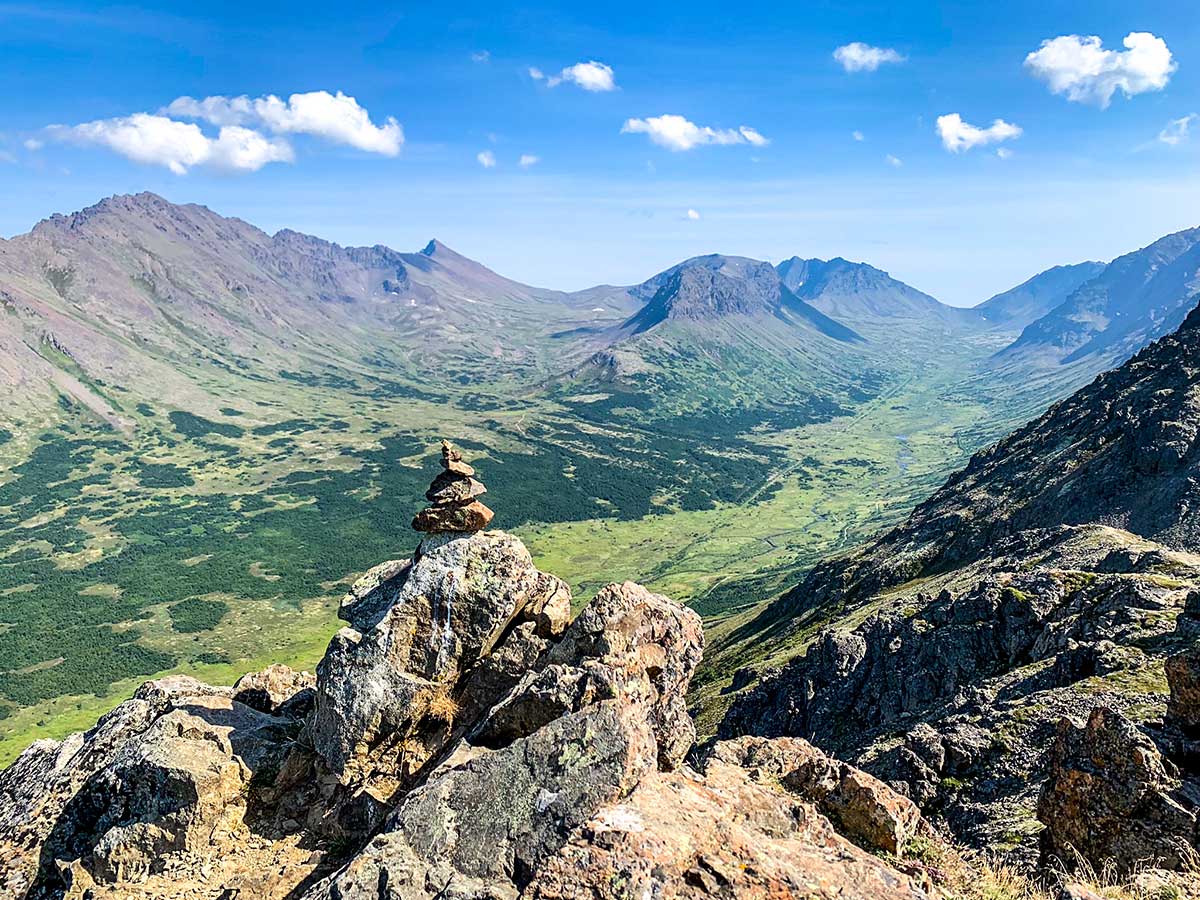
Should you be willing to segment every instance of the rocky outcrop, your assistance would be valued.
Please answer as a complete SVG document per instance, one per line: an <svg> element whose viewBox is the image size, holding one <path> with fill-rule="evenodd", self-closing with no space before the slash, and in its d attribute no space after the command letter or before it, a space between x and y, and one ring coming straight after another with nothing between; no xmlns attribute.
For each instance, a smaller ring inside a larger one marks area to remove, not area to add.
<svg viewBox="0 0 1200 900"><path fill-rule="evenodd" d="M1038 817L1046 827L1041 838L1043 854L1072 868L1079 857L1098 870L1109 866L1126 875L1139 867L1181 868L1194 854L1198 843L1196 797L1188 798L1174 765L1163 759L1153 741L1131 722L1111 709L1097 706L1084 726L1064 718L1051 754L1051 771L1038 804Z"/></svg>
<svg viewBox="0 0 1200 900"><path fill-rule="evenodd" d="M874 854L902 857L915 837L936 841L914 805L871 776L827 757L804 741L753 739L717 744L688 765L695 732L684 701L705 642L697 614L633 583L609 584L571 621L569 589L560 580L537 570L521 542L502 532L432 535L410 559L386 562L359 578L340 606L346 622L312 676L278 666L242 677L234 688L212 688L182 676L149 683L86 734L35 745L0 776L0 848L5 897L182 900L199 897L329 900L467 898L789 897L924 900L935 895L930 872L915 863L890 863Z"/></svg>

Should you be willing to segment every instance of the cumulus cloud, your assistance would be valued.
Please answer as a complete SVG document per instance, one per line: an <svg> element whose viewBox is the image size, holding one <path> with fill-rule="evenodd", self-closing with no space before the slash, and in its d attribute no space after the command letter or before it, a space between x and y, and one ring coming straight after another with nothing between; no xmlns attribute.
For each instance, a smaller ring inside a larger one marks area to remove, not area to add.
<svg viewBox="0 0 1200 900"><path fill-rule="evenodd" d="M1013 156L1013 152L1010 148L1001 147L996 149L996 156L1003 160L1007 160Z"/></svg>
<svg viewBox="0 0 1200 900"><path fill-rule="evenodd" d="M937 131L945 148L949 151L956 153L969 150L975 147L1017 138L1022 134L1022 129L1018 126L997 118L988 128L980 128L964 121L959 113L939 116L936 122Z"/></svg>
<svg viewBox="0 0 1200 900"><path fill-rule="evenodd" d="M1164 129L1158 134L1158 141L1171 146L1175 146L1187 141L1190 135L1191 124L1198 119L1200 115L1193 113L1178 119L1170 121Z"/></svg>
<svg viewBox="0 0 1200 900"><path fill-rule="evenodd" d="M863 132L859 130L852 131L853 140L857 142L863 142L865 139Z"/></svg>
<svg viewBox="0 0 1200 900"><path fill-rule="evenodd" d="M755 129L748 126L742 126L737 129L718 129L706 126L699 126L680 115L667 114L655 117L627 119L620 133L645 133L654 144L676 152L690 150L701 145L722 145L749 144L759 147L767 145L770 141Z"/></svg>
<svg viewBox="0 0 1200 900"><path fill-rule="evenodd" d="M29 138L24 141L23 145L28 151L33 152L40 150L44 147L44 141L36 138Z"/></svg>
<svg viewBox="0 0 1200 900"><path fill-rule="evenodd" d="M291 162L294 158L293 150L286 140L268 138L256 131L235 125L222 126L215 138L205 135L197 125L174 120L164 116L140 113L129 116L95 121L73 126L50 126L47 134L56 139L81 144L105 147L133 161L143 164L164 166L180 176L194 167L202 166L228 172L252 172L272 162Z"/></svg>
<svg viewBox="0 0 1200 900"><path fill-rule="evenodd" d="M887 164L895 168L903 167L903 161L895 155L888 154L884 157Z"/></svg>
<svg viewBox="0 0 1200 900"><path fill-rule="evenodd" d="M1128 98L1144 92L1163 90L1176 68L1171 53L1164 40L1148 32L1131 32L1124 39L1125 51L1104 49L1099 36L1067 35L1044 41L1039 49L1026 55L1025 64L1034 76L1046 82L1053 93L1065 95L1070 101L1094 104L1104 109L1108 106L1114 93L1119 89Z"/></svg>
<svg viewBox="0 0 1200 900"><path fill-rule="evenodd" d="M279 134L306 134L369 152L393 157L398 155L404 142L403 128L391 116L380 125L373 124L367 111L354 98L341 92L314 91L292 94L286 101L272 94L258 98L214 96L198 99L185 96L176 99L161 112L167 115L205 121L217 126L252 125Z"/></svg>
<svg viewBox="0 0 1200 900"><path fill-rule="evenodd" d="M545 82L551 88L563 83L572 83L589 92L608 92L616 89L614 70L606 64L593 60L592 61L580 62L562 69L558 75L547 76L542 70L536 67L530 67L527 72L532 79Z"/></svg>
<svg viewBox="0 0 1200 900"><path fill-rule="evenodd" d="M532 167L540 162L540 157L532 154L522 154L519 159L519 165L524 168Z"/></svg>
<svg viewBox="0 0 1200 900"><path fill-rule="evenodd" d="M853 42L834 49L833 58L848 72L875 71L885 64L897 64L905 61L906 57L894 49L877 47L861 42Z"/></svg>
<svg viewBox="0 0 1200 900"><path fill-rule="evenodd" d="M686 217L690 220L695 221L701 218L699 212L694 209L689 208L686 213Z"/></svg>
<svg viewBox="0 0 1200 900"><path fill-rule="evenodd" d="M476 158L479 164L486 169L494 168L497 164L495 154L490 150L485 150L477 153Z"/></svg>

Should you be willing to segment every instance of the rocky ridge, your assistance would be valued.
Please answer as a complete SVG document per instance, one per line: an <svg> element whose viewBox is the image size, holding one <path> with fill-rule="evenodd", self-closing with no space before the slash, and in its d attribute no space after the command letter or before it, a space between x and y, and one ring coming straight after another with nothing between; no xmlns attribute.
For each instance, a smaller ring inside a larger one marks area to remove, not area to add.
<svg viewBox="0 0 1200 900"><path fill-rule="evenodd" d="M741 738L690 755L695 734L684 700L704 648L700 619L694 612L630 582L605 587L572 619L568 586L536 568L521 541L502 532L432 534L410 558L383 562L356 581L338 612L347 625L334 636L314 675L274 666L223 689L181 675L147 683L88 732L32 745L0 778L0 895L17 898L169 898L350 900L354 898L473 898L782 897L914 900L939 896L939 873L905 857L909 847L939 842L913 803L864 772L832 759L801 739Z"/></svg>
<svg viewBox="0 0 1200 900"><path fill-rule="evenodd" d="M1199 466L1200 312L1193 311L1179 329L998 444L980 453L904 523L861 551L823 563L763 617L769 628L792 635L799 652L781 668L742 671L720 737L798 735L885 780L970 845L1001 852L1028 869L1079 865L1129 874L1151 865L1192 877L1200 847L1200 761L1196 740L1196 650L1200 627L1200 576L1194 495Z"/></svg>

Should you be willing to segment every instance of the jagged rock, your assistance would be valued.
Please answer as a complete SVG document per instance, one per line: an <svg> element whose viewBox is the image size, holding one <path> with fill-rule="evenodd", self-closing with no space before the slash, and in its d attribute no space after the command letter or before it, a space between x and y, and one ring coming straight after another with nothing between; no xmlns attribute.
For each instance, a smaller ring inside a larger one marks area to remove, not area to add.
<svg viewBox="0 0 1200 900"><path fill-rule="evenodd" d="M604 587L572 623L549 654L549 661L570 663L593 658L626 676L623 692L648 698L652 706L652 720L658 745L660 765L668 769L679 766L695 740L695 728L687 711L686 690L703 654L704 639L701 619L695 612L629 581Z"/></svg>
<svg viewBox="0 0 1200 900"><path fill-rule="evenodd" d="M476 752L461 764L448 763L408 797L369 844L343 871L305 895L306 900L377 900L412 900L437 897L515 898L534 872L564 844L571 833L604 804L624 798L655 765L656 744L644 710L608 701L565 716L497 751Z"/></svg>
<svg viewBox="0 0 1200 900"><path fill-rule="evenodd" d="M1164 666L1170 690L1170 697L1167 707L1167 718L1187 733L1200 732L1200 645L1189 650L1169 658Z"/></svg>
<svg viewBox="0 0 1200 900"><path fill-rule="evenodd" d="M1076 853L1098 872L1112 866L1123 875L1148 864L1177 869L1184 861L1184 852L1196 839L1196 814L1185 807L1175 794L1180 782L1169 773L1154 743L1132 723L1112 709L1097 706L1083 726L1064 718L1051 754L1051 770L1036 810L1040 821L1046 826L1041 838L1043 856L1073 867Z"/></svg>
<svg viewBox="0 0 1200 900"><path fill-rule="evenodd" d="M229 689L211 688L183 675L145 684L134 697L103 718L93 730L56 746L47 741L34 747L0 777L0 794L25 801L23 807L10 809L0 828L0 859L7 862L3 887L30 885L28 897L50 896L72 884L112 884L147 877L179 857L201 858L236 849L247 836L248 789L255 772L277 768L292 734L282 721L232 700Z"/></svg>
<svg viewBox="0 0 1200 900"><path fill-rule="evenodd" d="M485 485L473 478L475 470L464 462L461 453L448 442L443 440L441 449L443 472L437 476L425 496L433 505L418 512L411 523L415 530L428 533L463 532L483 531L493 518L493 512L476 498L486 492Z"/></svg>
<svg viewBox="0 0 1200 900"><path fill-rule="evenodd" d="M311 708L315 698L315 676L308 672L296 672L286 665L274 664L260 672L249 673L238 679L233 686L233 700L269 714L285 714L295 718L303 718Z"/></svg>
<svg viewBox="0 0 1200 900"><path fill-rule="evenodd" d="M927 828L916 805L867 773L827 756L807 742L796 738L775 738L744 737L733 740L717 742L705 755L703 769L706 773L715 763L745 769L751 778L758 781L776 781L787 790L812 803L838 826L843 834L866 849L902 855L910 839Z"/></svg>
<svg viewBox="0 0 1200 900"><path fill-rule="evenodd" d="M316 707L309 727L313 745L332 770L347 781L365 766L372 750L385 755L413 751L402 746L429 713L432 703L451 694L459 679L492 651L527 609L535 621L561 612L567 592L561 581L538 571L521 542L501 531L468 536L434 536L422 542L411 564L386 563L382 571L371 570L351 591L341 609L353 627L337 632L317 670ZM487 709L498 697L480 698L475 705Z"/></svg>

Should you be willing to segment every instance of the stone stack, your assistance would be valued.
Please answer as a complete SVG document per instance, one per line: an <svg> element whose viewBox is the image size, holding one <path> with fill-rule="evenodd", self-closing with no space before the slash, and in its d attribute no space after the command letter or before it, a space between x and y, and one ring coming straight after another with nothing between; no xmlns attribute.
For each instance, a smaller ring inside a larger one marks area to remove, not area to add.
<svg viewBox="0 0 1200 900"><path fill-rule="evenodd" d="M412 523L413 530L429 533L473 533L483 530L492 520L494 512L476 498L486 492L486 487L474 477L475 469L464 462L461 452L447 441L443 441L441 447L443 471L435 478L425 496L432 504L416 514Z"/></svg>

